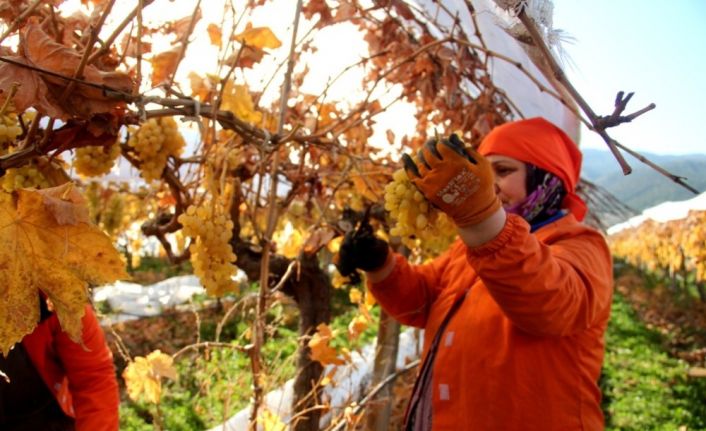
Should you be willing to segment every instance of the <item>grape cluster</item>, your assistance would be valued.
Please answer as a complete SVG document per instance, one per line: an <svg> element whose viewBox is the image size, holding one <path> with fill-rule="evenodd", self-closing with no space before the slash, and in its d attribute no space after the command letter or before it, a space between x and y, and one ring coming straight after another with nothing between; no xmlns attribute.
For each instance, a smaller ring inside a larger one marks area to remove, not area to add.
<svg viewBox="0 0 706 431"><path fill-rule="evenodd" d="M8 169L2 179L2 187L7 193L22 188L36 188L38 189L50 187L50 183L42 173L31 163L30 164L17 168L12 168Z"/></svg>
<svg viewBox="0 0 706 431"><path fill-rule="evenodd" d="M146 122L132 135L128 141L128 145L135 150L137 158L140 162L140 168L142 177L147 181L151 181L160 179L166 165L167 161L170 156L178 156L181 152L185 144L185 142L178 130L177 124L173 118L169 117L161 117L157 119L151 119Z"/></svg>
<svg viewBox="0 0 706 431"><path fill-rule="evenodd" d="M18 122L17 114L12 113L6 113L0 116L0 146L14 143L15 139L23 132Z"/></svg>
<svg viewBox="0 0 706 431"><path fill-rule="evenodd" d="M120 146L117 141L109 147L97 146L92 146L82 147L77 149L74 161L74 166L78 174L88 177L100 176L109 173L120 154Z"/></svg>
<svg viewBox="0 0 706 431"><path fill-rule="evenodd" d="M406 245L412 248L418 247L431 252L440 252L446 249L456 236L456 228L452 221L442 212L433 207L412 183L402 168L393 173L393 179L385 188L385 208L396 222L389 233L394 236L399 236Z"/></svg>
<svg viewBox="0 0 706 431"><path fill-rule="evenodd" d="M210 295L221 296L228 292L236 290L237 284L232 280L237 270L234 264L236 257L230 245L234 225L224 205L215 200L198 207L194 205L189 206L186 211L179 216L178 221L182 224L184 235L196 239L190 246L191 260L195 273Z"/></svg>

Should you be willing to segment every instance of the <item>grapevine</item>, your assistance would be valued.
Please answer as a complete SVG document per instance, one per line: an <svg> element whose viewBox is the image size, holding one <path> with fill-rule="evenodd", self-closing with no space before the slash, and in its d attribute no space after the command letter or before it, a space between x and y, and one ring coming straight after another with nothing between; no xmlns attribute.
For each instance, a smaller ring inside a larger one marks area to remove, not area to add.
<svg viewBox="0 0 706 431"><path fill-rule="evenodd" d="M399 169L393 175L393 180L385 188L385 208L390 214L395 223L390 231L391 235L401 237L404 244L411 248L421 248L428 252L438 253L446 249L456 236L456 228L452 221L442 212L436 210L416 188L407 176L403 169Z"/></svg>
<svg viewBox="0 0 706 431"><path fill-rule="evenodd" d="M180 155L183 149L185 142L178 130L177 125L174 119L170 117L162 117L158 119L151 119L144 123L128 140L128 146L133 148L140 163L141 176L147 181L152 181L161 178L162 173L170 156L176 156Z"/></svg>
<svg viewBox="0 0 706 431"><path fill-rule="evenodd" d="M18 119L16 114L12 113L7 113L0 115L0 146L3 146L14 143L17 137L22 134L22 130L18 123Z"/></svg>
<svg viewBox="0 0 706 431"><path fill-rule="evenodd" d="M95 146L89 146L76 149L76 156L74 160L74 165L78 173L83 176L92 177L104 175L109 173L120 154L120 147L118 142L116 142L109 147Z"/></svg>
<svg viewBox="0 0 706 431"><path fill-rule="evenodd" d="M18 168L12 168L8 169L2 179L1 185L4 191L9 192L22 188L38 188L38 189L50 187L51 185L49 181L36 166L35 162L31 162ZM9 147L7 151L8 153L12 153L15 149L13 147ZM5 151L0 151L1 155Z"/></svg>
<svg viewBox="0 0 706 431"><path fill-rule="evenodd" d="M194 204L189 206L186 211L179 216L178 220L183 226L183 234L196 239L190 246L191 260L194 271L209 294L217 296L236 290L236 284L233 280L237 270L234 264L236 257L230 244L234 225L225 206L219 200L215 199L197 208Z"/></svg>
<svg viewBox="0 0 706 431"><path fill-rule="evenodd" d="M659 223L649 220L636 227L623 230L610 236L609 241L613 254L624 259L629 263L641 269L653 272L661 272L667 276L674 277L678 274L694 273L696 283L706 283L706 243L704 239L706 235L706 211L691 211L685 219L674 220L663 223Z"/></svg>

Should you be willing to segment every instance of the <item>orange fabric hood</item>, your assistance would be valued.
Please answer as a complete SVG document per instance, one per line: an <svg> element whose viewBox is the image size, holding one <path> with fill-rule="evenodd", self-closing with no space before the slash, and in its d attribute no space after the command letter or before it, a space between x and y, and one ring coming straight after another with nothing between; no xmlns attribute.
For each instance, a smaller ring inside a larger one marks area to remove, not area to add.
<svg viewBox="0 0 706 431"><path fill-rule="evenodd" d="M577 146L566 133L556 126L543 118L534 118L506 123L495 128L484 138L478 149L479 153L485 156L494 154L506 156L534 165L554 174L561 179L567 192L561 207L569 209L579 221L583 220L587 211L586 203L574 192L579 181L582 159L582 155Z"/></svg>

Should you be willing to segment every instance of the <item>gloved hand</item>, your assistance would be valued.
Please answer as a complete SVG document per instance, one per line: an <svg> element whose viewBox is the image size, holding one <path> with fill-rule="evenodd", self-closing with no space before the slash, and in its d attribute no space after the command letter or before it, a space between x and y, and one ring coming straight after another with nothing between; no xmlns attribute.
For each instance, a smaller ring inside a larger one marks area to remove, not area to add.
<svg viewBox="0 0 706 431"><path fill-rule="evenodd" d="M373 271L379 269L385 264L389 251L389 247L387 242L375 236L372 227L367 221L363 221L358 229L348 232L345 236L338 253L334 258L334 263L341 275L348 276L354 273L357 269L361 269L365 271Z"/></svg>
<svg viewBox="0 0 706 431"><path fill-rule="evenodd" d="M446 140L429 140L419 152L417 163L406 153L402 157L405 169L409 178L427 199L453 219L457 226L465 227L477 224L485 220L500 207L501 203L495 192L493 173L490 163L482 155L471 149L466 149L457 135L453 134Z"/></svg>

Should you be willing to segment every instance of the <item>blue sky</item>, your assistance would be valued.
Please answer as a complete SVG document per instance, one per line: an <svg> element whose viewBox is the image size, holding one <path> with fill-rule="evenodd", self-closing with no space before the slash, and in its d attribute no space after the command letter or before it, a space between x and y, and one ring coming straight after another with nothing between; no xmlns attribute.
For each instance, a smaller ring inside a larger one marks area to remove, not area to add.
<svg viewBox="0 0 706 431"><path fill-rule="evenodd" d="M625 113L631 113L653 102L657 105L656 109L633 121L608 131L612 137L632 149L660 154L706 153L706 40L706 0L554 0L554 27L563 30L576 39L572 42L562 44L574 64L565 64L565 69L572 83L598 114L604 115L612 112L615 96L619 90L636 92ZM582 130L581 146L588 148L608 148L595 133Z"/></svg>

